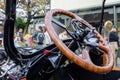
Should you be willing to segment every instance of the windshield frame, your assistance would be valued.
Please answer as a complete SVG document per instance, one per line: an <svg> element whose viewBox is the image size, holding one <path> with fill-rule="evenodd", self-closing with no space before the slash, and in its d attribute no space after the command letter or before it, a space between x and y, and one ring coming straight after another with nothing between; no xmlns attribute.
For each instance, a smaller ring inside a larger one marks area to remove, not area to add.
<svg viewBox="0 0 120 80"><path fill-rule="evenodd" d="M6 0L6 11L5 15L6 19L5 17L4 30L4 37L3 35L4 43L3 42L4 46L6 52L11 59L17 62L20 61L18 59L19 55L18 57L18 52L14 45L14 28L16 17L16 0Z"/></svg>

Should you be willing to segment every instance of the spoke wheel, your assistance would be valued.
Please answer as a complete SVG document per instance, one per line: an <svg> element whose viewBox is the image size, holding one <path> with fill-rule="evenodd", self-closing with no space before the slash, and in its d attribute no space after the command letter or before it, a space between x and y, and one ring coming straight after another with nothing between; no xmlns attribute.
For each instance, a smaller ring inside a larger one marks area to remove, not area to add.
<svg viewBox="0 0 120 80"><path fill-rule="evenodd" d="M93 28L92 25L91 25L83 19L76 15L70 12L64 10L58 9L52 9L54 10L50 10L45 17L45 21L46 29L48 32L50 36L55 44L64 55L78 65L90 71L98 73L106 73L112 70L113 66L113 56L111 52L109 47L106 42L102 37L97 31L94 31L99 41L99 48L104 51L104 54L106 54L108 58L108 61L106 65L102 66L98 66L94 64L93 63L90 58L89 53L88 51L84 49L83 51L82 49L83 58L81 58L68 48L59 38L53 27L52 23L52 19L54 15L59 14L67 15L68 16L72 18L73 19L77 19L83 24L89 27L89 28Z"/></svg>

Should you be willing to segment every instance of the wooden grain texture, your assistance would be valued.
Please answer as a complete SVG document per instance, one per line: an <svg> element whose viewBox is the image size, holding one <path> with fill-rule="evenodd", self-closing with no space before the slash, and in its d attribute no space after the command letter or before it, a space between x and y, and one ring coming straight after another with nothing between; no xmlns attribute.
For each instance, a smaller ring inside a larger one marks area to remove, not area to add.
<svg viewBox="0 0 120 80"><path fill-rule="evenodd" d="M83 58L83 59L78 56L67 47L59 38L54 29L52 25L52 19L55 14L63 14L69 16L74 19L77 19L87 26L91 28L93 27L87 22L83 19L72 13L64 10L58 9L54 9L52 10L51 10L46 14L45 19L45 23L46 29L48 32L51 38L55 44L64 55L78 65L90 71L100 73L106 73L112 70L113 66L113 56L107 44L101 36L96 30L95 33L96 33L98 40L99 38L100 44L99 48L102 49L107 56L109 60L108 62L109 63L104 66L98 66L92 63L92 61L91 61L89 56L88 51L84 50L82 52L85 58Z"/></svg>

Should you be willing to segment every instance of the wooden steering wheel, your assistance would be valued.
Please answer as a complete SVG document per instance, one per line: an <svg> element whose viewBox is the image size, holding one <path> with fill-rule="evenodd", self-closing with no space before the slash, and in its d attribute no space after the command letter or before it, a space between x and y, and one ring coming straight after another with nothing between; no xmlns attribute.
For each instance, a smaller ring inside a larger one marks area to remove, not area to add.
<svg viewBox="0 0 120 80"><path fill-rule="evenodd" d="M82 67L83 68L93 72L100 73L106 73L112 70L113 66L113 56L109 48L109 47L106 42L99 33L95 30L95 33L99 41L99 45L98 47L105 52L103 53L106 54L107 59L108 57L107 64L103 66L98 66L94 64L93 63L90 58L89 53L88 55L88 51L83 50L82 52L84 55L84 59L83 59L78 56L65 45L59 38L53 27L52 23L52 19L54 15L58 14L62 14L70 17L73 19L77 19L83 24L91 28L93 27L87 22L83 19L76 15L70 12L60 9L55 9L48 11L48 12L45 17L45 23L46 29L48 32L51 38L55 44L64 55L71 60L76 64Z"/></svg>

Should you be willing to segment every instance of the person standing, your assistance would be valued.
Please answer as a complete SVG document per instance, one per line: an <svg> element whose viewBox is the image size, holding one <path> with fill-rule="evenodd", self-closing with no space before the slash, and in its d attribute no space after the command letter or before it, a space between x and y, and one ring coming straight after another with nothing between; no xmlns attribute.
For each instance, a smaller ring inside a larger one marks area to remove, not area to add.
<svg viewBox="0 0 120 80"><path fill-rule="evenodd" d="M113 44L114 45L116 50L118 50L119 42L119 38L117 34L116 26L113 25L113 26L109 34L109 39L108 39L110 44Z"/></svg>
<svg viewBox="0 0 120 80"><path fill-rule="evenodd" d="M44 38L43 43L44 45L48 45L52 43L52 41L47 31L45 29L44 34Z"/></svg>
<svg viewBox="0 0 120 80"><path fill-rule="evenodd" d="M44 34L43 27L41 26L39 26L39 29L34 33L32 37L35 43L39 45L43 45L44 38Z"/></svg>
<svg viewBox="0 0 120 80"><path fill-rule="evenodd" d="M63 32L59 34L59 38L62 40L65 40L70 39L70 38L66 31L64 30Z"/></svg>
<svg viewBox="0 0 120 80"><path fill-rule="evenodd" d="M113 54L114 56L115 62L114 62L116 67L117 65L118 67L118 56L119 52L118 51L119 41L119 37L118 37L116 28L113 24L113 26L109 34L109 39L108 37L109 44L113 46L115 48L113 48L115 53Z"/></svg>

